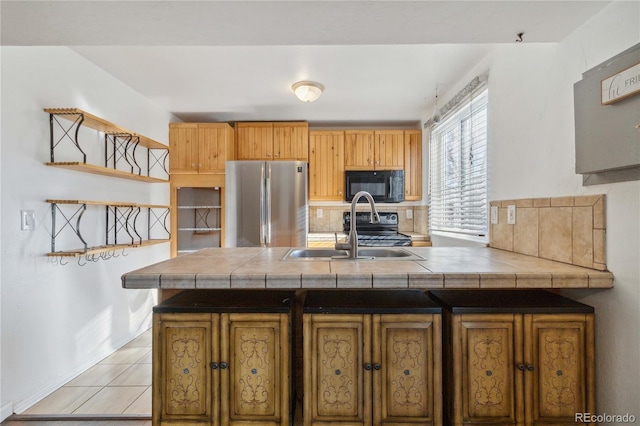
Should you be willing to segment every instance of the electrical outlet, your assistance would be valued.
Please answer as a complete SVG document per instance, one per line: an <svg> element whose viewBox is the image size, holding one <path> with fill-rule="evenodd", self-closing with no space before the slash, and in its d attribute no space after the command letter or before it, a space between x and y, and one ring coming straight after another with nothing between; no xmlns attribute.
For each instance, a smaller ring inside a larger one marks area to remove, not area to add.
<svg viewBox="0 0 640 426"><path fill-rule="evenodd" d="M35 214L34 210L21 210L21 230L26 231L36 230L35 229Z"/></svg>
<svg viewBox="0 0 640 426"><path fill-rule="evenodd" d="M511 224L514 225L516 222L516 206L514 205L508 205L507 208L507 224Z"/></svg>
<svg viewBox="0 0 640 426"><path fill-rule="evenodd" d="M491 206L490 210L491 224L498 224L498 207L496 206Z"/></svg>
<svg viewBox="0 0 640 426"><path fill-rule="evenodd" d="M323 209L318 208L317 210L316 208L316 217L320 219L321 218L323 218Z"/></svg>
<svg viewBox="0 0 640 426"><path fill-rule="evenodd" d="M413 210L411 209L406 209L406 219L413 219Z"/></svg>

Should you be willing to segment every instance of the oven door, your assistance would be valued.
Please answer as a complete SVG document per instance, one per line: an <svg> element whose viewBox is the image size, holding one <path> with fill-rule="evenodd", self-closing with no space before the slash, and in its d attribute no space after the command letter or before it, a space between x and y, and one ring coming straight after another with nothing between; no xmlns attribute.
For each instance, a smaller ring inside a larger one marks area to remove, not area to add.
<svg viewBox="0 0 640 426"><path fill-rule="evenodd" d="M399 202L404 201L404 170L390 170L388 171L345 171L345 200L350 202L358 191L365 191L371 194L376 202ZM366 202L366 199L362 198L358 202Z"/></svg>

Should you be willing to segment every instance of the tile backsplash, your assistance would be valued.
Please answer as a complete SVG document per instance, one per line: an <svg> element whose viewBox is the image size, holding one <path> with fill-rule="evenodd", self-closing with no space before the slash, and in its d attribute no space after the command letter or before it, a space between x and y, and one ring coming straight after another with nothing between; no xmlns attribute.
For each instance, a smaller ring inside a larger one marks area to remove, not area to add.
<svg viewBox="0 0 640 426"><path fill-rule="evenodd" d="M424 205L410 206L397 206L377 205L378 210L382 212L397 212L399 220L399 232L415 232L426 235L428 234L428 206ZM342 232L343 227L342 222L343 212L351 210L348 205L342 206L309 206L309 213L310 217L309 224L310 232L315 233L338 232ZM357 210L369 211L368 203L362 207L358 206ZM407 210L411 210L411 214L407 215ZM322 212L319 218L318 209Z"/></svg>
<svg viewBox="0 0 640 426"><path fill-rule="evenodd" d="M605 251L606 235L605 195L596 195L492 201L489 205L498 207L498 224L491 224L491 247L600 270L606 270L606 255ZM516 206L515 224L507 224L507 208L510 204Z"/></svg>

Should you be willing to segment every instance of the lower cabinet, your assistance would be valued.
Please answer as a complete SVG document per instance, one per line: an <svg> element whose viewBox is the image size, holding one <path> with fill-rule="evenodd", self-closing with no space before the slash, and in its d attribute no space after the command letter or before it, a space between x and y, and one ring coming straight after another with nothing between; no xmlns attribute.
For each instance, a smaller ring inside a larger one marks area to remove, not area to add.
<svg viewBox="0 0 640 426"><path fill-rule="evenodd" d="M154 308L153 351L153 399L152 416L154 425L187 424L193 423L217 425L289 425L291 420L290 379L290 312L247 313L246 301L232 304L234 298L221 297L208 303L201 298L183 295L189 291L177 295ZM266 299L246 293L243 297L253 301L256 311L275 309L266 307L261 303ZM194 300L187 303L184 299Z"/></svg>
<svg viewBox="0 0 640 426"><path fill-rule="evenodd" d="M499 306L501 295L496 292L484 292L490 297L495 297L493 304L485 303L474 312L474 306L461 302L457 310L454 303L444 311L445 359L445 415L451 425L575 425L575 413L595 412L594 314L591 307L545 292L521 292L522 300L509 300L514 294L507 295L503 306ZM436 292L447 303L450 292ZM467 292L481 301L483 296L478 292ZM550 302L545 308L541 302L545 298ZM523 306L537 302L537 306Z"/></svg>
<svg viewBox="0 0 640 426"><path fill-rule="evenodd" d="M441 425L441 326L439 309L427 304L421 307L431 313L401 313L411 309L404 303L395 304L393 295L386 292L369 291L360 295L350 292L331 296L332 300L323 300L322 292L307 295L303 316L304 404L303 411L304 425ZM377 305L397 312L376 314L361 313L353 314L348 311L362 311L353 305L362 304L375 313ZM421 302L421 293L417 293L415 302ZM329 312L315 313L326 308Z"/></svg>

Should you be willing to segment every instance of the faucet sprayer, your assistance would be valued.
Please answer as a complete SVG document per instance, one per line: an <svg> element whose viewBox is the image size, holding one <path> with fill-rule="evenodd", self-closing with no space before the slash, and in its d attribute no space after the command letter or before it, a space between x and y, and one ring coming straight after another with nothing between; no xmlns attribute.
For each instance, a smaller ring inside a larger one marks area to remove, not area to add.
<svg viewBox="0 0 640 426"><path fill-rule="evenodd" d="M356 206L360 198L364 196L369 203L372 214L370 223L380 223L380 218L376 208L374 199L369 192L364 191L360 191L354 195L351 204L351 219L350 230L348 240L346 243L336 243L335 248L338 250L349 250L349 258L355 259L359 258L358 253L358 237L356 227Z"/></svg>

